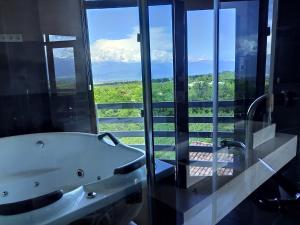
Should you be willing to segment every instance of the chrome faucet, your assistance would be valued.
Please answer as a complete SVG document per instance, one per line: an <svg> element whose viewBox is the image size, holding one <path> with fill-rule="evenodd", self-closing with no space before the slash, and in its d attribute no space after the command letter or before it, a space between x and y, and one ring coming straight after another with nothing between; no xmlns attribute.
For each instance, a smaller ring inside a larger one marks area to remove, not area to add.
<svg viewBox="0 0 300 225"><path fill-rule="evenodd" d="M269 93L261 96L254 100L250 106L249 107L247 113L246 121L246 125L245 132L246 138L245 143L246 141L246 146L248 150L253 148L253 119L255 115L257 107L264 101L267 100L267 105L268 119L267 123L268 125L271 124L272 119L271 118L274 107L274 98L273 94L269 94Z"/></svg>
<svg viewBox="0 0 300 225"><path fill-rule="evenodd" d="M255 115L257 107L265 100L269 100L268 103L268 122L266 123L270 124L271 122L271 117L273 109L273 103L274 101L273 94L264 94L253 101L253 102L248 109L247 113L246 122L246 127L245 131L246 135L246 139L245 144L239 141L234 141L236 140L231 141L227 140L222 140L220 143L221 147L229 147L227 148L234 147L241 148L246 151L247 150L251 149L253 146L253 134L252 136L253 130L253 119Z"/></svg>
<svg viewBox="0 0 300 225"><path fill-rule="evenodd" d="M239 141L232 141L226 140L222 140L220 143L220 144L222 148L227 147L229 148L234 147L240 148L244 150L246 150L246 145L243 143Z"/></svg>

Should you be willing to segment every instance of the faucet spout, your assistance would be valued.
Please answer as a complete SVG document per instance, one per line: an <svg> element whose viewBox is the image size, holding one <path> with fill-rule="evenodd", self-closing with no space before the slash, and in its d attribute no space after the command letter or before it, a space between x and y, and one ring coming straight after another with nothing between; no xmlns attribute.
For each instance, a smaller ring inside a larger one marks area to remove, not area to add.
<svg viewBox="0 0 300 225"><path fill-rule="evenodd" d="M246 146L248 150L253 148L253 121L256 111L257 107L263 102L266 100L268 105L267 109L268 111L268 123L271 123L271 115L273 110L274 100L273 94L264 94L253 101L249 108L248 108L246 120L246 127L245 131L246 139Z"/></svg>
<svg viewBox="0 0 300 225"><path fill-rule="evenodd" d="M237 141L222 140L220 144L221 144L221 147L229 147L227 148L235 147L240 148L244 150L246 150L246 145L244 143Z"/></svg>

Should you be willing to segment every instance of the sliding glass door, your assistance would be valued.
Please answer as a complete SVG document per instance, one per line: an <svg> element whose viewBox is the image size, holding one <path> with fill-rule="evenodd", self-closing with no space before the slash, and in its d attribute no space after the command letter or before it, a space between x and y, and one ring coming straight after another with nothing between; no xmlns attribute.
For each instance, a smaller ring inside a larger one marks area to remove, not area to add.
<svg viewBox="0 0 300 225"><path fill-rule="evenodd" d="M215 74L214 43L214 39L215 35L214 30L214 10L204 4L196 3L188 7L187 16L188 52L189 106L189 150L191 165L189 169L190 181L190 186L207 176L212 176L213 172L212 162L213 164L213 117L216 113L218 120L218 143L223 140L227 139L229 140L234 138L234 112L235 90L235 60L236 38L236 22L237 20L235 8L223 8L219 10L219 30L220 34L218 38L219 47L218 52L218 63L217 74ZM217 163L221 165L224 164L229 164L233 162L233 155L226 152L221 152L217 154ZM231 176L233 172L232 168L222 168L217 168L217 174L220 176ZM218 90L218 109L214 108L213 97ZM218 80L217 91L214 83L217 75Z"/></svg>
<svg viewBox="0 0 300 225"><path fill-rule="evenodd" d="M139 5L132 1L116 1L114 6L106 1L98 2L88 1L86 5L88 22L95 97L97 108L98 131L113 133L124 143L146 150L147 162L147 201L148 217L155 224L201 224L202 220L208 224L220 224L225 217L258 187L242 185L243 178L250 182L252 178L244 177L244 173L252 172L249 168L257 162L252 161L254 155L249 151L246 140L247 132L247 110L253 100L265 91L264 73L266 44L262 41L268 37L262 31L265 26L263 19L268 9L259 1L176 1L139 1ZM264 110L261 110L257 118L265 118ZM163 209L171 213L163 216ZM143 221L140 214L135 221Z"/></svg>
<svg viewBox="0 0 300 225"><path fill-rule="evenodd" d="M155 154L158 158L175 165L174 184L156 184L155 197L159 195L159 201L162 206L177 211L177 223L196 224L212 224L223 223L225 217L257 188L253 186L243 185L243 177L249 182L256 182L259 187L263 183L257 179L243 174L253 173L252 166L261 166L258 159L248 148L246 140L247 134L254 135L252 130L249 134L247 123L247 111L252 101L265 92L265 76L267 28L265 19L268 12L266 5L259 1L173 1L172 5L173 71L173 89L167 87L171 83L170 79L156 80L157 52L156 40L151 38L151 34L155 32L151 23L151 12L155 7L168 9L168 6L149 6L151 58L153 114L154 128L158 130L154 134L154 140L160 140L158 135L166 135L169 142L170 128L174 128L174 141L167 144L174 144L174 153L170 149L168 154L161 152ZM156 117L156 108L160 99L174 102L174 113L164 110L159 111L174 119ZM160 51L165 61L169 60L168 48ZM262 108L256 118L265 118L265 112ZM264 165L255 172L260 174L268 167ZM164 14L162 23L167 20L167 10ZM160 42L164 41L166 36L161 35ZM165 125L155 124L156 120ZM160 128L166 129L161 133ZM173 95L169 96L172 91Z"/></svg>
<svg viewBox="0 0 300 225"><path fill-rule="evenodd" d="M139 12L137 6L127 7L116 7L110 8L108 3L104 1L102 7L93 7L87 8L87 16L92 68L94 88L94 95L97 111L97 116L98 132L110 132L120 139L123 143L138 147L144 148L143 98L142 78L141 69L141 57L140 44L138 39L139 29Z"/></svg>

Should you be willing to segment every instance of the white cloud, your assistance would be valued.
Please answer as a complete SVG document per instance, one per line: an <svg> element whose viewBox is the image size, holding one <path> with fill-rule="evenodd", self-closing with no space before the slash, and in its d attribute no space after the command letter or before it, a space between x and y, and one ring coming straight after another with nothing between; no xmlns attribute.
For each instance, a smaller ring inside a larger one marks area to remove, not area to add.
<svg viewBox="0 0 300 225"><path fill-rule="evenodd" d="M155 28L150 28L150 35L151 55L151 59L152 61L165 62L172 62L173 57L172 46L172 36L171 32L167 32L164 28L160 27L153 27Z"/></svg>
<svg viewBox="0 0 300 225"><path fill-rule="evenodd" d="M237 42L238 47L239 51L238 53L242 55L251 55L256 54L257 50L257 36L255 35L247 35L249 36L244 36L238 39Z"/></svg>
<svg viewBox="0 0 300 225"><path fill-rule="evenodd" d="M207 61L211 61L214 59L204 56L197 56L189 55L188 57L188 61L192 63L196 62Z"/></svg>
<svg viewBox="0 0 300 225"><path fill-rule="evenodd" d="M110 62L137 63L141 62L140 44L137 40L137 34L139 31L138 27L134 27L132 33L125 38L121 39L99 39L92 43L90 47L91 53L91 59L93 63ZM152 62L171 63L173 59L172 33L168 31L163 27L151 27L150 30L150 35L151 57ZM65 48L58 51L55 56L58 58L72 58L74 57L72 48ZM199 55L188 55L189 62L198 62L203 61L212 60L210 57Z"/></svg>
<svg viewBox="0 0 300 225"><path fill-rule="evenodd" d="M133 31L127 38L114 40L108 39L99 39L91 44L91 56L92 62L116 62L133 63L141 61L140 50L140 45L137 41L138 28L134 27ZM172 59L172 36L162 28L160 27L150 28L151 44L151 58L153 61L164 62L170 62Z"/></svg>
<svg viewBox="0 0 300 225"><path fill-rule="evenodd" d="M55 58L66 59L73 59L74 57L74 51L72 47L69 47L65 48L55 48L53 49L53 53Z"/></svg>

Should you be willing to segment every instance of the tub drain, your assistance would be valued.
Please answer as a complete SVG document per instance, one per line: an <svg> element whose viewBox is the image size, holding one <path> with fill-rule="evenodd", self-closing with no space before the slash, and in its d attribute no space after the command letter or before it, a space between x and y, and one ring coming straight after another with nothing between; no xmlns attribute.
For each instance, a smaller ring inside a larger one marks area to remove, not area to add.
<svg viewBox="0 0 300 225"><path fill-rule="evenodd" d="M8 193L7 191L3 191L1 195L3 196L1 197L5 197L9 194Z"/></svg>

